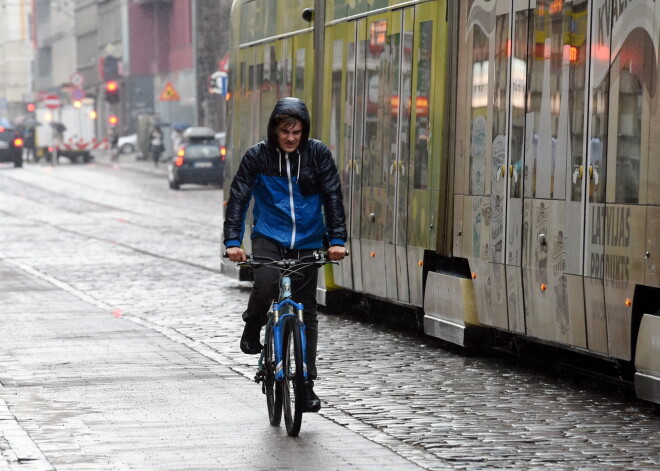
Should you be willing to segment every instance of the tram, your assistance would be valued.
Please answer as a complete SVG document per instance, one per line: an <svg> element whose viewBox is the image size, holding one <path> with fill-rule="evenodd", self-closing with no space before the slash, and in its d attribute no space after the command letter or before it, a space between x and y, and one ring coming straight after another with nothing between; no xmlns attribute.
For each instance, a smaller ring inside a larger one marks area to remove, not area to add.
<svg viewBox="0 0 660 471"><path fill-rule="evenodd" d="M474 332L503 333L632 367L637 397L660 404L660 216L660 108L660 6L653 0L622 1L598 0L235 0L232 9L232 44L229 79L230 128L226 178L230 181L245 150L265 137L267 120L278 98L296 95L308 104L312 117L312 135L330 146L341 176L352 256L320 277L319 300L336 287L421 310L425 333L465 347ZM222 272L239 277L238 269L224 262Z"/></svg>

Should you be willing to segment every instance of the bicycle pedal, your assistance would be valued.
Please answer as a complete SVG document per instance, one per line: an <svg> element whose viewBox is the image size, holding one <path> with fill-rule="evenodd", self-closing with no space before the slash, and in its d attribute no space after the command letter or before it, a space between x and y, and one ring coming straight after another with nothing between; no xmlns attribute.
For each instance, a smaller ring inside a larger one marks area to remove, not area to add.
<svg viewBox="0 0 660 471"><path fill-rule="evenodd" d="M260 382L264 381L265 377L265 373L262 369L255 374L255 375L254 379L256 383L260 383Z"/></svg>

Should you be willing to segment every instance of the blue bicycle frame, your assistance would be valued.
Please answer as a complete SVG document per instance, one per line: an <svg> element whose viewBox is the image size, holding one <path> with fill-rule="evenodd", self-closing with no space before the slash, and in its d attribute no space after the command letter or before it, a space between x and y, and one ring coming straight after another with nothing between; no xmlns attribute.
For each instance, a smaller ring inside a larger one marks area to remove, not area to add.
<svg viewBox="0 0 660 471"><path fill-rule="evenodd" d="M273 318L273 337L275 360L275 377L276 381L281 381L285 379L285 373L283 367L283 348L282 341L283 337L282 333L283 321L286 317L297 317L300 322L301 341L303 354L303 375L305 380L307 380L306 343L305 325L303 321L303 305L292 300L291 297L291 282L290 277L286 276L281 279L282 292L281 295L282 300L273 304L272 308ZM280 317L280 312L285 305L293 306L297 315L290 311Z"/></svg>

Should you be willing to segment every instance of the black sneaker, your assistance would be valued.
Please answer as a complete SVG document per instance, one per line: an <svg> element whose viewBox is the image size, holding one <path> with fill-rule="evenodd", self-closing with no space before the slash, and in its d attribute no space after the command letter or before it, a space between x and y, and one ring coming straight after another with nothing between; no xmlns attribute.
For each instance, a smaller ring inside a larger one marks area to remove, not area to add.
<svg viewBox="0 0 660 471"><path fill-rule="evenodd" d="M263 347L260 341L261 324L250 322L246 322L240 342L240 348L243 353L254 355L260 353Z"/></svg>
<svg viewBox="0 0 660 471"><path fill-rule="evenodd" d="M304 405L303 412L318 412L321 407L321 403L319 397L314 393L313 388L313 380L306 380L304 383L305 400Z"/></svg>

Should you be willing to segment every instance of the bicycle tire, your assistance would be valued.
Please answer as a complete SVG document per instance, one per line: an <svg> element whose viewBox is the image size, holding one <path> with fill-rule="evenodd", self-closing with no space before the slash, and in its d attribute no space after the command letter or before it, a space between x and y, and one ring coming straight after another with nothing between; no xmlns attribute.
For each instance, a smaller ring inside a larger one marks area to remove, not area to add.
<svg viewBox="0 0 660 471"><path fill-rule="evenodd" d="M265 374L264 381L270 425L274 426L279 426L281 421L282 409L282 385L275 381L275 366L274 343L272 332L272 326L266 326L264 342L265 346L264 364Z"/></svg>
<svg viewBox="0 0 660 471"><path fill-rule="evenodd" d="M296 317L286 317L283 331L283 366L285 373L285 381L281 381L282 391L282 402L286 429L289 436L298 436L301 427L304 404L304 386L303 357L302 341L299 322Z"/></svg>

